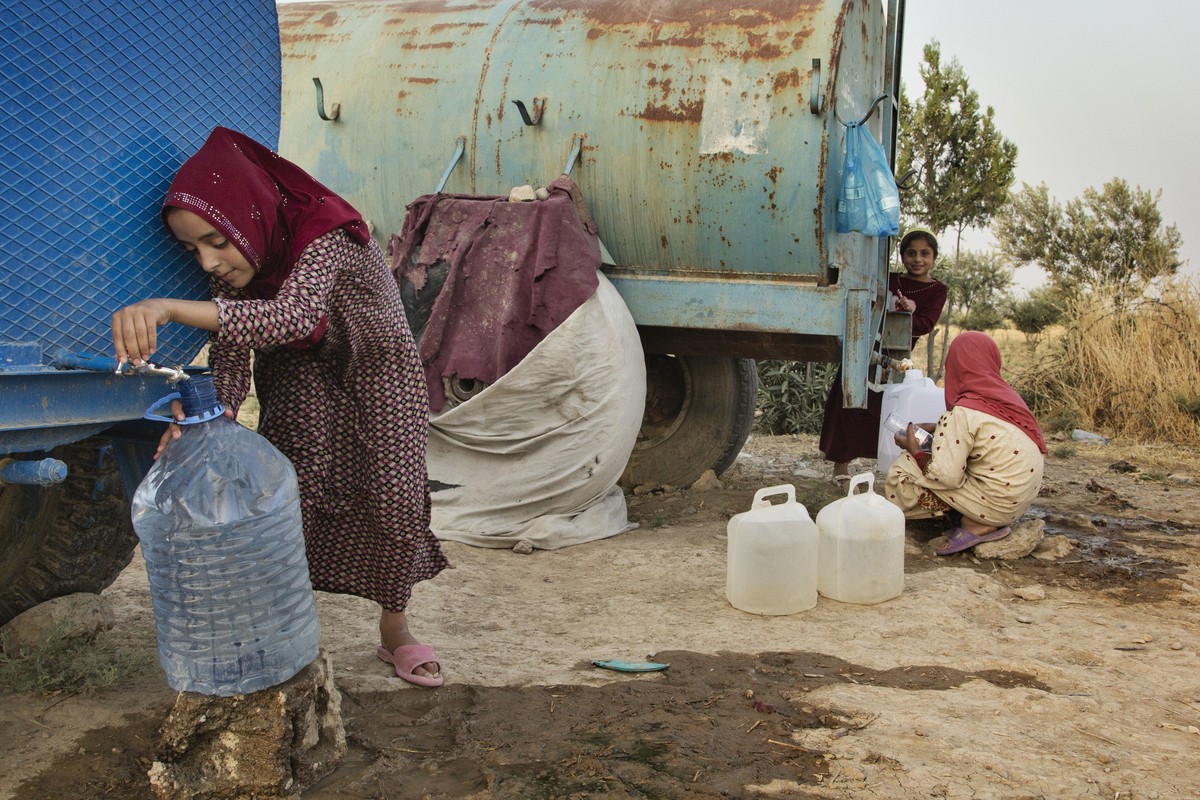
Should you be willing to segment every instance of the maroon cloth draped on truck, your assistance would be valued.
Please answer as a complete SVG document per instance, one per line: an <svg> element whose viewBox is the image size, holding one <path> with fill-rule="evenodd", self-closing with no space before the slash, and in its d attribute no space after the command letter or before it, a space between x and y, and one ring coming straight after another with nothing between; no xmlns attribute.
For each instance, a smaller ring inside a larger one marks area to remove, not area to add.
<svg viewBox="0 0 1200 800"><path fill-rule="evenodd" d="M419 198L410 205L400 234L392 237L388 250L397 279L418 291L424 289L434 265L447 267L445 280L432 305L429 317L419 335L419 350L426 375L432 412L439 412L446 402L443 378L473 379L491 384L504 375L596 291L601 257L595 226L583 204L578 187L565 174L548 186L549 199L530 202L510 202L499 196L434 194Z"/></svg>

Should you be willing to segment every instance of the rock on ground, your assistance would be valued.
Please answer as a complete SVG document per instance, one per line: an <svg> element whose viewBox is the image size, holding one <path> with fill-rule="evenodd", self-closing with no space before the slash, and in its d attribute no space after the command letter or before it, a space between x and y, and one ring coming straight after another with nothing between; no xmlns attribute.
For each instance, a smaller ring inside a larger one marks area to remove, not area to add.
<svg viewBox="0 0 1200 800"><path fill-rule="evenodd" d="M974 551L979 558L1010 560L1022 559L1033 552L1043 540L1045 524L1042 519L1032 519L1015 524L1011 533L1002 539L991 542L985 542L975 546Z"/></svg>
<svg viewBox="0 0 1200 800"><path fill-rule="evenodd" d="M187 692L180 693L160 732L157 757L149 772L151 789L160 800L296 800L304 790L339 766L348 748L341 716L341 696L333 681L331 663L323 649L317 659L284 684L247 695L219 697Z"/></svg>

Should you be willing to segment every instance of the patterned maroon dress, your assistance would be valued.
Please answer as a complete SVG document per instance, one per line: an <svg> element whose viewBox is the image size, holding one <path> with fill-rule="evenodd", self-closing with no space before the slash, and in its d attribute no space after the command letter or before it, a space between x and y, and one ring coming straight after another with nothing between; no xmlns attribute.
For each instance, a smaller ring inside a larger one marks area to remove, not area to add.
<svg viewBox="0 0 1200 800"><path fill-rule="evenodd" d="M372 240L361 246L340 228L314 239L302 253L273 299L243 299L243 293L214 278L209 285L219 309L220 328L211 338L210 363L221 400L236 411L250 388L252 350L253 374L261 411L259 431L293 461L299 481L308 562L314 589L372 599L393 613L405 610L414 585L437 574L449 564L429 527L430 501L425 456L429 407L423 372L404 313L399 290L380 249ZM305 347L287 345L306 336L322 318L328 321L319 344Z"/></svg>
<svg viewBox="0 0 1200 800"><path fill-rule="evenodd" d="M857 457L876 458L882 401L882 392L868 391L868 405L866 409L844 408L841 384L841 372L839 368L827 397L819 446L826 460L838 463L848 463ZM900 273L890 273L889 278L889 292L902 291L905 297L914 301L916 305L912 318L912 346L923 335L929 333L937 324L948 295L948 287L936 279L926 282L915 281Z"/></svg>

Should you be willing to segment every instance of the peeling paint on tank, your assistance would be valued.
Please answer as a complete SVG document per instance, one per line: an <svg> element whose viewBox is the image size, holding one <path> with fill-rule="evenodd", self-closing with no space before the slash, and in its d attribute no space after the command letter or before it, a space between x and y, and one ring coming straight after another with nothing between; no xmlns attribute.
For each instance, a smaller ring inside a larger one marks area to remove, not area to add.
<svg viewBox="0 0 1200 800"><path fill-rule="evenodd" d="M824 184L835 179L840 161L821 145L840 146L833 111L858 108L862 45L850 35L866 12L879 39L877 0L834 0L636 0L465 0L469 8L448 0L352 0L321 5L333 24L319 25L310 10L295 29L311 35L297 38L291 47L292 83L285 92L290 141L302 142L309 161L329 170L391 229L400 224L383 191L359 189L348 177L375 168L390 186L426 191L446 164L457 136L466 137L466 149L447 191L488 193L558 171L575 135L592 135L605 144L602 159L590 145L575 167L597 199L593 212L619 262L672 273L690 268L712 276L719 262L738 280L753 270L821 279L829 267L817 259L818 249L832 249L841 237L821 235L824 218L833 226ZM353 128L312 122L312 74L324 77L327 100L341 102L359 124L386 127L389 117L418 134L412 138L421 163L401 166L373 154L392 145L363 139ZM540 96L550 98L540 129L522 126L512 99L529 103ZM821 93L827 100L824 114L810 115L811 58L821 58ZM839 8L846 16L844 50L829 50Z"/></svg>
<svg viewBox="0 0 1200 800"><path fill-rule="evenodd" d="M800 84L800 72L798 68L793 68L788 71L777 73L773 82L773 91L778 93L788 88L798 88Z"/></svg>
<svg viewBox="0 0 1200 800"><path fill-rule="evenodd" d="M742 88L748 84L752 86L756 76L750 75L740 65L724 63L714 66L705 95L706 112L701 123L699 153L706 154L725 152L738 152L746 154L764 154L768 153L767 138L771 110L768 103L752 102L753 91Z"/></svg>
<svg viewBox="0 0 1200 800"><path fill-rule="evenodd" d="M684 24L695 26L712 25L725 25L743 28L755 28L783 24L800 17L807 17L820 10L821 0L806 0L799 2L784 0L761 0L742 3L734 7L713 3L676 2L672 0L654 0L632 3L627 0L608 0L602 3L591 0L535 0L530 6L546 13L566 12L580 14L592 22L617 26Z"/></svg>
<svg viewBox="0 0 1200 800"><path fill-rule="evenodd" d="M405 12L411 14L432 14L455 13L462 14L466 12L490 9L490 5L480 4L453 4L447 0L429 0L425 2L405 2ZM356 4L369 9L371 3Z"/></svg>
<svg viewBox="0 0 1200 800"><path fill-rule="evenodd" d="M659 38L646 39L633 43L634 47L645 49L654 48L656 49L668 47L672 48L699 49L708 43L703 37L695 37L681 37Z"/></svg>
<svg viewBox="0 0 1200 800"><path fill-rule="evenodd" d="M456 46L456 42L435 42L431 43L423 42L418 43L414 42L404 42L399 45L400 49L405 50L420 50L443 49L450 49Z"/></svg>
<svg viewBox="0 0 1200 800"><path fill-rule="evenodd" d="M635 115L639 118L655 122L689 122L694 123L701 122L703 117L704 103L700 101L681 101L678 106L673 108L648 102L644 110Z"/></svg>
<svg viewBox="0 0 1200 800"><path fill-rule="evenodd" d="M433 34L441 33L446 31L455 32L479 29L487 26L483 23L461 22L454 22L450 23L435 23L429 27L429 32Z"/></svg>

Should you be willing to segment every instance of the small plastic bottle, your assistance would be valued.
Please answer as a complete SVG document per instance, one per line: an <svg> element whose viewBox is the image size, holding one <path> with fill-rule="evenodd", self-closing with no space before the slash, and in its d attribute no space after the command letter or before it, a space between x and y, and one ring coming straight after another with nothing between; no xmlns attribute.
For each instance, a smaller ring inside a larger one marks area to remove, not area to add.
<svg viewBox="0 0 1200 800"><path fill-rule="evenodd" d="M227 417L217 399L211 375L196 375L181 384L181 391L162 400L145 415L150 419L170 419L153 414L158 405L180 396L186 416L179 439L169 444L144 478L133 498L133 522L145 558L155 614L159 659L172 689L222 696L251 693L287 681L318 656L319 626L305 553L296 475L290 461L264 438Z"/></svg>
<svg viewBox="0 0 1200 800"><path fill-rule="evenodd" d="M884 428L894 436L902 434L907 436L908 421L904 419L898 414L893 412L884 421ZM932 435L925 429L914 425L913 432L920 448L928 452L931 448Z"/></svg>

